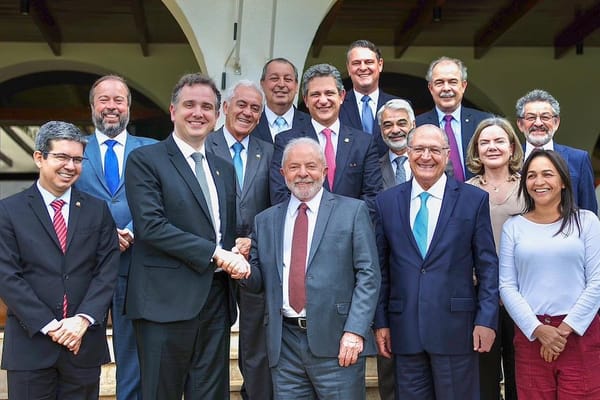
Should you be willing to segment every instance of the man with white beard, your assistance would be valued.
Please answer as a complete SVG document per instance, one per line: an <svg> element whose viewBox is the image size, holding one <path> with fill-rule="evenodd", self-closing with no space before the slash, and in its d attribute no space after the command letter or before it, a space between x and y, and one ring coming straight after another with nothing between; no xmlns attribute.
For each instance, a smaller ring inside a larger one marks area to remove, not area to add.
<svg viewBox="0 0 600 400"><path fill-rule="evenodd" d="M519 99L516 104L517 126L524 135L527 141L524 149L526 158L537 148L542 148L546 150L553 150L560 154L568 164L576 203L579 208L590 210L597 214L598 207L595 194L594 173L588 153L582 150L555 143L553 138L560 125L560 104L548 91L534 89Z"/></svg>

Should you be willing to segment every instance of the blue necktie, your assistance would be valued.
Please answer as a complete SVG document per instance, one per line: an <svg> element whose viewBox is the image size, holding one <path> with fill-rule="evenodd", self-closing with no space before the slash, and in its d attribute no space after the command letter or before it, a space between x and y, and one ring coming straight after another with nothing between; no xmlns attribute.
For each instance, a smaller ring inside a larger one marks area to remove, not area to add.
<svg viewBox="0 0 600 400"><path fill-rule="evenodd" d="M394 159L396 166L395 178L396 184L400 184L405 182L406 180L406 174L403 166L408 157L404 156L399 156Z"/></svg>
<svg viewBox="0 0 600 400"><path fill-rule="evenodd" d="M374 117L371 109L369 105L370 98L368 95L364 95L361 100L363 102L362 111L362 127L365 132L372 134L373 130Z"/></svg>
<svg viewBox="0 0 600 400"><path fill-rule="evenodd" d="M244 187L243 186L243 176L244 178L243 163L241 157L241 151L245 148L241 143L236 141L232 146L233 152L234 150L233 162L237 178L240 188Z"/></svg>
<svg viewBox="0 0 600 400"><path fill-rule="evenodd" d="M113 148L118 142L115 140L110 139L103 142L107 147L104 160L104 175L106 183L112 195L114 195L118 187L120 178L119 173L118 162L116 154Z"/></svg>
<svg viewBox="0 0 600 400"><path fill-rule="evenodd" d="M274 123L277 128L277 133L278 133L284 130L288 127L287 122L283 117L279 116L275 119Z"/></svg>
<svg viewBox="0 0 600 400"><path fill-rule="evenodd" d="M423 192L419 195L421 202L420 207L416 216L413 226L413 233L417 244L419 248L423 258L425 258L427 251L428 212L427 203L428 198L432 195L427 192Z"/></svg>

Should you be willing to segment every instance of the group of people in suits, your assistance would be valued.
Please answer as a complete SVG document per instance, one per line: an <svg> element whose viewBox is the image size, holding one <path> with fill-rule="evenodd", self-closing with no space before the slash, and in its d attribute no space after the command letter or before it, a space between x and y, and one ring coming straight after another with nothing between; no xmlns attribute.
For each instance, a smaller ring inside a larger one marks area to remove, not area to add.
<svg viewBox="0 0 600 400"><path fill-rule="evenodd" d="M112 74L98 79L89 91L94 133L87 139L72 125L54 121L41 127L33 156L41 176L29 190L0 202L0 293L9 309L2 366L8 370L9 396L16 399L55 397L65 399L98 398L100 364L108 361L105 333L107 312L111 306L117 374L117 399L229 399L229 333L239 311L239 366L244 378L243 399L365 399L365 357L377 354L381 399L479 399L489 385L499 394L499 379L479 380L489 372L479 358L494 348L499 314L498 259L491 225L488 193L464 182L473 176L467 165L468 146L479 123L492 115L461 105L467 85L467 69L461 61L443 56L430 64L426 77L435 108L416 117L409 101L388 95L378 88L384 60L374 43L362 39L349 45L346 62L353 89L344 90L339 70L328 63L307 67L300 86L297 68L283 57L267 61L259 81L239 80L222 97L213 80L201 74L185 74L174 87L169 108L174 132L161 142L128 134L131 94L124 79ZM577 205L597 213L591 165L585 152L553 143L560 121L558 102L547 92L535 89L517 102L517 125L526 138L525 154L541 147L561 153L569 166ZM45 357L23 357L20 350L34 346ZM293 106L299 90L309 114ZM226 119L223 127L214 130L221 109ZM43 252L25 251L35 243Z"/></svg>

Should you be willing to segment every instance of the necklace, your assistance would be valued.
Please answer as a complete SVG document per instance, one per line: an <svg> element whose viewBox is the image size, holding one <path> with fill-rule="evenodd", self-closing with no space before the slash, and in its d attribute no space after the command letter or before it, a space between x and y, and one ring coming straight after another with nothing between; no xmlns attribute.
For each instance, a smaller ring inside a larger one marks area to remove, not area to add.
<svg viewBox="0 0 600 400"><path fill-rule="evenodd" d="M480 178L481 184L484 185L489 185L492 189L494 193L498 193L501 187L504 183L512 181L510 176L504 181L503 181L499 184L497 186L489 182L485 179L483 175Z"/></svg>

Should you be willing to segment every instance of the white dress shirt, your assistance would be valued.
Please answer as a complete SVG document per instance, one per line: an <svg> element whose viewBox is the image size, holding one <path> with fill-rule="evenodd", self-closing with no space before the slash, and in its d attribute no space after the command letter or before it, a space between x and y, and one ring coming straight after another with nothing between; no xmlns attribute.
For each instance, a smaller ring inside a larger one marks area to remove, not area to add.
<svg viewBox="0 0 600 400"><path fill-rule="evenodd" d="M406 153L401 156L407 157L405 161L402 165L404 170L406 179L404 180L407 181L412 177L412 171L410 167L410 164L408 160L408 154ZM395 161L395 159L400 156L396 154L390 150L388 153L389 159L395 176L397 168Z"/></svg>
<svg viewBox="0 0 600 400"><path fill-rule="evenodd" d="M379 90L378 88L373 92L368 94L369 98L370 96L369 107L371 108L372 114L376 119L378 99L379 95ZM365 96L353 89L361 121L362 121L362 115L363 105L362 98ZM379 123L376 120L375 123Z"/></svg>
<svg viewBox="0 0 600 400"><path fill-rule="evenodd" d="M279 115L275 114L266 104L264 108L265 117L267 118L268 124L273 141L275 140L275 136L279 133L283 131L291 129L293 126L293 121L295 109L292 105L281 117L285 120L287 125L280 129L275 123L275 121Z"/></svg>
<svg viewBox="0 0 600 400"><path fill-rule="evenodd" d="M244 170L244 176L246 169L247 159L249 140L249 134L239 141L243 146L243 148L240 154ZM227 144L230 154L233 159L235 153L232 147L238 140L234 138L232 134L229 132L225 126L223 126L223 131L225 140Z"/></svg>
<svg viewBox="0 0 600 400"><path fill-rule="evenodd" d="M108 140L114 140L118 143L112 146L117 158L118 164L119 177L123 176L122 175L124 162L124 158L125 148L127 137L127 131L125 130L123 131L115 137L111 138L97 130L96 129L95 134L100 148L102 167L104 172L104 164L105 156L108 146L104 143Z"/></svg>
<svg viewBox="0 0 600 400"><path fill-rule="evenodd" d="M338 118L331 126L327 127L322 125L312 118L311 120L312 125L317 133L317 136L322 149L325 150L326 140L325 135L321 132L328 127L332 132L331 139L335 155L337 155L337 148L340 129L340 122Z"/></svg>
<svg viewBox="0 0 600 400"><path fill-rule="evenodd" d="M525 150L524 161L528 158L531 153L536 147L531 144L532 143L526 142L525 146ZM553 142L552 138L550 141L543 146L540 146L545 150L554 150Z"/></svg>
<svg viewBox="0 0 600 400"><path fill-rule="evenodd" d="M439 180L426 191L431 195L427 201L428 217L427 244L427 248L429 249L439 216L447 179L446 175L444 173ZM421 204L420 194L425 191L413 177L412 185L410 207L410 217L411 231L414 226L414 223Z"/></svg>
<svg viewBox="0 0 600 400"><path fill-rule="evenodd" d="M452 113L448 114L453 116L451 123L451 125L457 145L460 158L463 169L463 174L465 169L464 161L463 146L461 132L461 105ZM445 132L445 124L446 122L444 118L447 114L442 111L436 107L436 111L438 116L438 120L439 126Z"/></svg>

